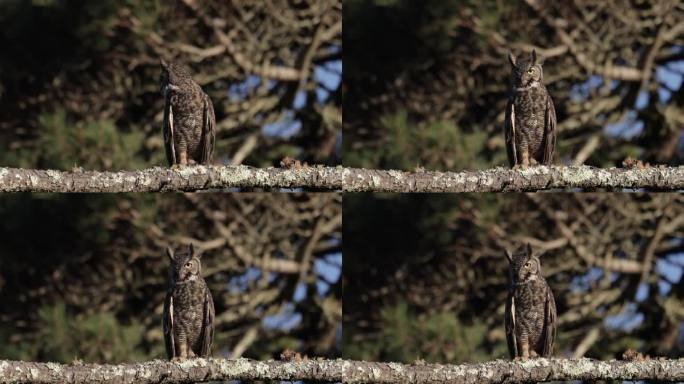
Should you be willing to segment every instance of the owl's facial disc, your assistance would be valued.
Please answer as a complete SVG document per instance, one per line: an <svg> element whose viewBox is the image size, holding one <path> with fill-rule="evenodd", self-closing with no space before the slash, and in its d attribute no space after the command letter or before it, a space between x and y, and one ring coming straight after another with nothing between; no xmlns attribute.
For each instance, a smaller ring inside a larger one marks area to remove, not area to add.
<svg viewBox="0 0 684 384"><path fill-rule="evenodd" d="M200 271L199 262L196 258L189 258L184 262L178 265L178 272L179 280L184 281L188 280L188 281L196 279Z"/></svg>

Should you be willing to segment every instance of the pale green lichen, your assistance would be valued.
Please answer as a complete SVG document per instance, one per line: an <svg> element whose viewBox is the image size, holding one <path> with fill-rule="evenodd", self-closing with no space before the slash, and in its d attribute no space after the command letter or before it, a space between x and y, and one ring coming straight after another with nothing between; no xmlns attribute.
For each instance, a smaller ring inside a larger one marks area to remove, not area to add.
<svg viewBox="0 0 684 384"><path fill-rule="evenodd" d="M258 373L256 374L260 377L264 375L269 372L269 367L268 365L263 363L264 362L256 362L254 368L254 370Z"/></svg>
<svg viewBox="0 0 684 384"><path fill-rule="evenodd" d="M46 170L46 175L51 179L58 182L62 179L62 172L55 170ZM0 178L2 177L0 174Z"/></svg>
<svg viewBox="0 0 684 384"><path fill-rule="evenodd" d="M398 373L402 373L403 371L403 365L398 363L393 362L389 362L388 365L390 369Z"/></svg>
<svg viewBox="0 0 684 384"><path fill-rule="evenodd" d="M297 366L293 363L285 363L282 368L285 373L291 376L295 375L297 372Z"/></svg>
<svg viewBox="0 0 684 384"><path fill-rule="evenodd" d="M52 362L48 362L47 364L46 362L46 367L52 371L58 374L62 372L63 368L64 367L60 364Z"/></svg>
<svg viewBox="0 0 684 384"><path fill-rule="evenodd" d="M542 366L549 366L550 364L548 360L543 358L538 358L540 359L530 359L518 362L522 367L526 369L530 369Z"/></svg>
<svg viewBox="0 0 684 384"><path fill-rule="evenodd" d="M399 181L403 180L403 172L395 170L389 170L388 173L388 175L394 179L394 180Z"/></svg>
<svg viewBox="0 0 684 384"><path fill-rule="evenodd" d="M39 369L34 367L30 367L29 369L29 373L30 373L32 379L37 380L40 376L40 371Z"/></svg>
<svg viewBox="0 0 684 384"><path fill-rule="evenodd" d="M177 364L184 370L186 370L200 366L206 366L206 362L202 359L187 359Z"/></svg>
<svg viewBox="0 0 684 384"><path fill-rule="evenodd" d="M7 361L1 360L0 361L0 377L10 366L10 365Z"/></svg>

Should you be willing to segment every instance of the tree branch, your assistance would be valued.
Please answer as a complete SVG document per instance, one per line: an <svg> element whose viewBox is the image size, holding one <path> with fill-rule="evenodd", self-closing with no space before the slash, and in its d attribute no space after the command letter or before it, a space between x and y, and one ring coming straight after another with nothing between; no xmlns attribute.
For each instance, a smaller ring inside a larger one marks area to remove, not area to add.
<svg viewBox="0 0 684 384"><path fill-rule="evenodd" d="M60 383L115 383L119 384L132 383L144 384L149 383L178 383L232 380L311 380L331 382L341 381L342 362L332 360L310 360L298 362L270 361L256 361L242 358L235 360L208 358L197 358L178 363L161 360L154 360L148 362L116 365L98 364L68 364L28 362L0 360L0 384L29 383L55 384Z"/></svg>
<svg viewBox="0 0 684 384"><path fill-rule="evenodd" d="M269 168L261 169L245 166L190 166L182 169L152 168L143 170L114 172L37 170L10 168L0 168L0 192L143 192L192 191L229 188L311 188L352 192L502 192L581 188L590 189L602 188L619 189L684 190L684 166L676 167L616 168L603 169L586 166L537 166L522 170L499 168L480 171L445 172L410 172L321 166L286 168Z"/></svg>
<svg viewBox="0 0 684 384"><path fill-rule="evenodd" d="M522 170L500 168L478 171L450 172L405 172L388 170L344 169L343 190L350 192L372 191L379 192L493 192L534 191L554 189L587 188L639 188L665 190L684 189L684 167L668 168L653 167L637 169L612 168L603 169L586 166L537 166Z"/></svg>
<svg viewBox="0 0 684 384"><path fill-rule="evenodd" d="M520 383L559 380L656 380L679 381L684 380L684 361L678 360L610 361L600 361L585 358L581 359L535 359L522 362L499 360L478 364L448 365L431 364L419 365L410 365L395 363L356 362L348 361L344 367L344 383L389 383L410 382L415 384L430 383L448 383L452 384L465 383Z"/></svg>
<svg viewBox="0 0 684 384"><path fill-rule="evenodd" d="M21 191L44 192L151 192L194 191L210 189L235 188L316 188L333 190L342 188L340 169L323 167L279 168L269 168L261 169L240 165L242 166L192 166L176 169L158 167L135 171L104 172L75 170L66 172L53 170L35 170L11 168L0 168L0 192L17 192Z"/></svg>
<svg viewBox="0 0 684 384"><path fill-rule="evenodd" d="M309 360L294 362L272 361L255 361L247 359L232 360L210 358L206 359L192 359L179 363L157 360L141 363L115 365L42 363L0 360L0 384L28 383L101 383L174 383L225 380L309 380L352 383L394 383L398 382L427 383L517 383L559 380L651 380L684 381L684 360L671 360L662 359L634 361L601 361L589 359L536 359L525 361L498 360L476 364L449 365L433 364L412 364L335 360Z"/></svg>

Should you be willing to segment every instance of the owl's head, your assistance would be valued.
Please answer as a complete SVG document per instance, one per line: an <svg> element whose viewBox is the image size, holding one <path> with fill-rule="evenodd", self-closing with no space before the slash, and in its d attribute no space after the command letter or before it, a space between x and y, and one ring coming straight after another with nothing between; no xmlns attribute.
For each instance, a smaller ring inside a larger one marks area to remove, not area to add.
<svg viewBox="0 0 684 384"><path fill-rule="evenodd" d="M505 254L509 261L509 273L511 281L516 284L526 283L535 279L539 276L541 276L541 269L540 260L538 255L533 254L530 244L528 243L523 248L523 249L513 254L509 250L505 249Z"/></svg>
<svg viewBox="0 0 684 384"><path fill-rule="evenodd" d="M186 248L179 248L174 251L171 247L166 247L166 253L171 262L171 270L173 281L180 282L194 280L201 274L201 261L200 263L201 254L196 253L193 245L191 244Z"/></svg>
<svg viewBox="0 0 684 384"><path fill-rule="evenodd" d="M537 58L536 51L533 49L528 58L517 59L512 53L509 53L508 58L511 65L512 73L512 83L515 88L525 88L533 86L538 86L543 80L543 74L542 63Z"/></svg>
<svg viewBox="0 0 684 384"><path fill-rule="evenodd" d="M167 62L160 58L161 73L160 71L160 93L165 96L170 92L176 92L178 91L192 81L189 69L181 64L173 62Z"/></svg>

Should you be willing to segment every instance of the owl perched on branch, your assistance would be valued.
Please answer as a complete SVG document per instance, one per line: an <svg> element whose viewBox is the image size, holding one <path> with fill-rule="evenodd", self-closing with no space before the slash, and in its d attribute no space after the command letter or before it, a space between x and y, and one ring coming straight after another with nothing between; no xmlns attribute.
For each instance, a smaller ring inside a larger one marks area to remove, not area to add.
<svg viewBox="0 0 684 384"><path fill-rule="evenodd" d="M556 331L556 309L553 294L542 274L539 256L533 254L531 248L528 243L522 251L513 255L507 249L505 252L509 262L510 287L505 310L505 328L510 358L514 359L536 357L548 357L552 355Z"/></svg>
<svg viewBox="0 0 684 384"><path fill-rule="evenodd" d="M210 356L214 330L214 306L211 294L206 283L201 275L201 268L200 255L196 254L192 244L185 249L174 250L167 248L166 253L171 262L169 277L169 285L164 305L163 318L163 331L168 359L180 360L197 356Z"/></svg>
<svg viewBox="0 0 684 384"><path fill-rule="evenodd" d="M215 138L215 118L213 106L211 99L191 77L188 68L175 63L166 63L162 58L161 63L160 90L165 99L163 123L163 136L167 160L170 166L193 164L209 164L212 160Z"/></svg>
<svg viewBox="0 0 684 384"><path fill-rule="evenodd" d="M537 53L533 50L528 59L518 59L510 53L508 57L512 68L512 72L509 98L505 115L505 142L510 166L515 168L520 167L525 168L532 164L552 164L556 141L556 116L553 102L543 83L543 72L541 63L537 59Z"/></svg>

